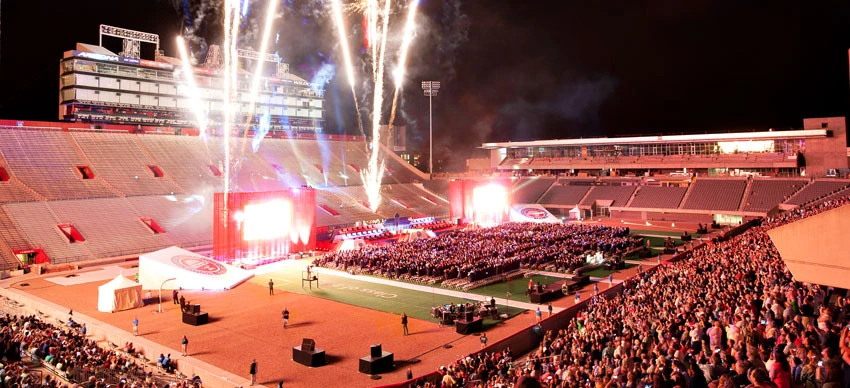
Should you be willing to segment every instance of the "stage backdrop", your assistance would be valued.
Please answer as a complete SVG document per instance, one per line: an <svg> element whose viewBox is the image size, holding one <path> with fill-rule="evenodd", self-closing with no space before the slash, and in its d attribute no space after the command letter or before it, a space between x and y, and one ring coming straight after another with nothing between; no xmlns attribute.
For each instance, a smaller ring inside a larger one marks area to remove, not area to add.
<svg viewBox="0 0 850 388"><path fill-rule="evenodd" d="M471 222L491 224L498 224L509 221L509 208L511 201L511 191L512 183L509 178L498 178L487 180L455 180L449 182L450 217L455 218L461 218L466 222Z"/></svg>
<svg viewBox="0 0 850 388"><path fill-rule="evenodd" d="M209 290L221 290L230 289L254 276L248 271L215 261L196 253L174 246L139 256L139 282L144 290L170 289Z"/></svg>
<svg viewBox="0 0 850 388"><path fill-rule="evenodd" d="M316 197L315 190L311 188L296 188L287 190L264 192L244 192L228 193L226 210L225 205L224 193L214 193L214 223L213 258L219 261L241 264L255 264L285 258L289 253L314 250L316 242Z"/></svg>

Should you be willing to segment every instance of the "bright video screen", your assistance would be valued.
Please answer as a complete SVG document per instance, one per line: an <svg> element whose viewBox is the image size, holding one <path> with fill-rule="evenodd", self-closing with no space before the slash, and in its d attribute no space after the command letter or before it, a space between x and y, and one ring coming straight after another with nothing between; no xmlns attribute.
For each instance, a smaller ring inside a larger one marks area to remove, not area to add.
<svg viewBox="0 0 850 388"><path fill-rule="evenodd" d="M473 205L476 213L494 215L505 211L508 205L508 196L507 189L500 185L490 184L485 186L480 186L473 189Z"/></svg>
<svg viewBox="0 0 850 388"><path fill-rule="evenodd" d="M243 210L243 240L248 241L277 239L287 236L289 232L292 215L292 208L290 202L282 200L273 200L267 202L250 204L246 205Z"/></svg>

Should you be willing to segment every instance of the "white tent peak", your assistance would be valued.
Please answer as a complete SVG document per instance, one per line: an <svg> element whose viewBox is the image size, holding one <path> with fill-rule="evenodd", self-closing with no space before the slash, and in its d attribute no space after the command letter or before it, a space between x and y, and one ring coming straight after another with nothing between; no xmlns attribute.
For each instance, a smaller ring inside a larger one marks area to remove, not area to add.
<svg viewBox="0 0 850 388"><path fill-rule="evenodd" d="M119 273L114 279L98 287L98 310L104 312L111 312L140 307L142 303L141 292L141 284L131 280Z"/></svg>

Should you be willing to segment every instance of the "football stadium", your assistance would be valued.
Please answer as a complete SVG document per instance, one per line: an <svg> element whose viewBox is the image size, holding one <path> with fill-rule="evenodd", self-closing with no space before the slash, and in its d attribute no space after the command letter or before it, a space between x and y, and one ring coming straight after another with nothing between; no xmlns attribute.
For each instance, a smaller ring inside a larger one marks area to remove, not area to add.
<svg viewBox="0 0 850 388"><path fill-rule="evenodd" d="M400 61L383 69L391 1L364 2L363 9L327 2L335 23L344 24L343 12L364 12L363 29L369 31L373 96L358 91L350 62L346 73L354 99L369 98L371 114L354 111L363 135L331 134L326 131L327 90L269 51L270 27L259 28L259 47L239 47L240 1L224 1L224 41L209 46L202 61L190 60L181 37L177 56L165 55L159 34L100 24L99 43L78 43L60 59L58 116L55 121L0 119L0 335L3 347L0 375L5 386L107 388L290 386L481 387L850 387L850 315L848 254L843 240L850 227L850 174L845 117L800 118L796 128L746 131L533 140L491 139L477 145L488 156L467 159L465 172L436 174L415 168L395 150L404 133L394 128L400 85L383 79L401 77L418 1L398 10ZM440 83L422 83L427 97L435 97ZM348 42L344 31L339 38L347 60ZM119 53L104 41L122 42ZM276 1L263 14L275 15Z"/></svg>

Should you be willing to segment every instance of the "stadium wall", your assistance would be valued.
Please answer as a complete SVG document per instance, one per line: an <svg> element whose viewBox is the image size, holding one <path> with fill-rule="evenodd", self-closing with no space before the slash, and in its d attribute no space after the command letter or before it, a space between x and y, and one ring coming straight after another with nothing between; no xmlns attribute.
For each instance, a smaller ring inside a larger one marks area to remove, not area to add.
<svg viewBox="0 0 850 388"><path fill-rule="evenodd" d="M805 161L806 165L807 175L816 177L825 175L827 169L848 169L848 163L847 152L846 119L843 117L830 117L826 118L808 118L803 120L803 129L817 129L828 128L830 132L831 136L821 139L807 139L806 144Z"/></svg>

